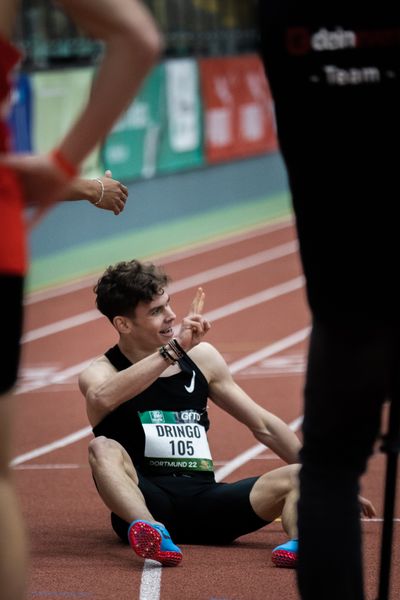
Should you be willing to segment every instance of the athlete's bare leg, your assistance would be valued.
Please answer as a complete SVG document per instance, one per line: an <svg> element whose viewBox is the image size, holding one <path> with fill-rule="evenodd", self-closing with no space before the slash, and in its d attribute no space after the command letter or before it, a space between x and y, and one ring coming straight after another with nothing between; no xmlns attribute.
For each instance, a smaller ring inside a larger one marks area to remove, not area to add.
<svg viewBox="0 0 400 600"><path fill-rule="evenodd" d="M11 396L3 395L0 398L0 533L1 537L0 552L0 594L2 600L22 600L25 596L27 573L27 546L25 530L17 496L15 489L11 470L9 466L11 437L10 432L10 422Z"/></svg>
<svg viewBox="0 0 400 600"><path fill-rule="evenodd" d="M89 444L89 462L101 497L108 508L122 519L131 524L128 531L129 542L134 551L141 557L155 560L164 565L175 566L182 561L182 552L172 541L168 532L162 524L155 520L147 508L144 498L138 486L138 477L130 457L123 447L116 441L100 435Z"/></svg>
<svg viewBox="0 0 400 600"><path fill-rule="evenodd" d="M117 441L100 436L91 441L89 447L89 461L100 496L108 508L128 523L138 519L153 522L157 522L148 510L143 496L138 486L138 478L131 459L123 447Z"/></svg>
<svg viewBox="0 0 400 600"><path fill-rule="evenodd" d="M298 489L297 478L299 469L299 465L288 465L265 474L258 479L252 489L250 495L250 502L257 515L263 519L268 521L272 521L278 517L282 517L282 525L284 530L291 539L297 538L297 511Z"/></svg>

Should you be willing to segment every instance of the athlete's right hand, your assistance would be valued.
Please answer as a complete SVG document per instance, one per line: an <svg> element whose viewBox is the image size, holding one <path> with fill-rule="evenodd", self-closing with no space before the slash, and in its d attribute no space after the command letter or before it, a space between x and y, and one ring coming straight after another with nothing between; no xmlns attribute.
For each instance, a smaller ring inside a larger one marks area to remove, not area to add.
<svg viewBox="0 0 400 600"><path fill-rule="evenodd" d="M181 347L186 351L187 351L201 342L204 336L209 330L211 326L210 322L202 315L203 308L204 306L205 294L202 288L198 288L190 309L188 316L183 319L181 326L176 338Z"/></svg>

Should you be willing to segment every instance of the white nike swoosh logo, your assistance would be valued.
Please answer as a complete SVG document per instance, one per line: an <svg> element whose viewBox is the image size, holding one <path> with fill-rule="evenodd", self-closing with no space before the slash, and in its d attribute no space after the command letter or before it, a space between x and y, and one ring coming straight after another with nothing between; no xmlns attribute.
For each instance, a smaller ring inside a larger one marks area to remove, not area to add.
<svg viewBox="0 0 400 600"><path fill-rule="evenodd" d="M192 393L194 391L195 385L195 378L196 374L194 370L191 372L193 373L190 385L188 386L184 386L186 390L188 393Z"/></svg>

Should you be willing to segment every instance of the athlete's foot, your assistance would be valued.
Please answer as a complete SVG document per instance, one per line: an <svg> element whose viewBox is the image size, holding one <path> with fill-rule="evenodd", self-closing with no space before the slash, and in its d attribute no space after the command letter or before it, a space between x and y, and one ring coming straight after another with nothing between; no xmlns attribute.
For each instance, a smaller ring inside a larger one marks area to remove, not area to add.
<svg viewBox="0 0 400 600"><path fill-rule="evenodd" d="M173 543L167 530L163 525L151 523L143 520L136 520L131 523L128 532L128 538L131 546L135 553L144 558L155 560L166 566L176 566L182 561L182 553L179 547Z"/></svg>
<svg viewBox="0 0 400 600"><path fill-rule="evenodd" d="M274 565L278 567L285 568L297 568L298 550L298 539L292 539L285 543L274 548L272 552L271 559Z"/></svg>

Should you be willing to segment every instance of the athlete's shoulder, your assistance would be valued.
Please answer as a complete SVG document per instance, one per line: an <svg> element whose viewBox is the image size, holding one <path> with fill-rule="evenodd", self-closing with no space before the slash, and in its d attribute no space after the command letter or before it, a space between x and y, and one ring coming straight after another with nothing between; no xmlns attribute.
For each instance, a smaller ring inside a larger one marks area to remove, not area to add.
<svg viewBox="0 0 400 600"><path fill-rule="evenodd" d="M89 369L101 367L105 366L108 367L113 366L106 354L102 354L95 358L88 364L84 370L84 371Z"/></svg>
<svg viewBox="0 0 400 600"><path fill-rule="evenodd" d="M189 356L202 372L208 381L212 378L228 369L226 363L220 352L213 345L208 342L201 342L190 351Z"/></svg>
<svg viewBox="0 0 400 600"><path fill-rule="evenodd" d="M199 358L205 358L213 356L219 354L218 350L209 342L202 341L191 349L188 353L192 360L196 361Z"/></svg>
<svg viewBox="0 0 400 600"><path fill-rule="evenodd" d="M83 369L79 375L78 380L80 388L89 386L93 380L98 378L99 376L103 377L108 376L116 371L116 369L105 355L101 355L94 359Z"/></svg>

